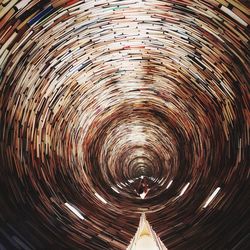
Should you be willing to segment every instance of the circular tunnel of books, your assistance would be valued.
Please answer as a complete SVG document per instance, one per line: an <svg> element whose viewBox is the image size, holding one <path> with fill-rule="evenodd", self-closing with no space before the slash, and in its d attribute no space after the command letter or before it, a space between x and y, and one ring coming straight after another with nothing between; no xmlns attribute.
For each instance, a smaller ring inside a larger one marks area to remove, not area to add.
<svg viewBox="0 0 250 250"><path fill-rule="evenodd" d="M64 249L115 250L126 249L136 232L141 214L145 213L150 224L165 246L170 250L203 249L250 249L249 227L250 223L249 208L250 172L249 168L250 122L250 40L250 6L248 1L224 0L163 0L106 0L74 1L58 0L32 1L2 0L0 6L0 249Z"/></svg>

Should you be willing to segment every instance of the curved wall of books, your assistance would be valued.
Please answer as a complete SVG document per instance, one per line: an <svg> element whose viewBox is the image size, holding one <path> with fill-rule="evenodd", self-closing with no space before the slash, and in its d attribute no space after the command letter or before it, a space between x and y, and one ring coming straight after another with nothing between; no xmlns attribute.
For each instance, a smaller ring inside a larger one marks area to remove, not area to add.
<svg viewBox="0 0 250 250"><path fill-rule="evenodd" d="M249 191L250 98L249 87L250 78L249 69L250 55L249 2L230 0L123 0L70 1L60 0L30 1L4 0L0 3L0 194L0 249L125 249L136 232L141 212L145 212L152 227L168 249L243 249L250 242L247 230L249 223L248 207ZM147 195L142 200L137 190L144 177L147 183Z"/></svg>

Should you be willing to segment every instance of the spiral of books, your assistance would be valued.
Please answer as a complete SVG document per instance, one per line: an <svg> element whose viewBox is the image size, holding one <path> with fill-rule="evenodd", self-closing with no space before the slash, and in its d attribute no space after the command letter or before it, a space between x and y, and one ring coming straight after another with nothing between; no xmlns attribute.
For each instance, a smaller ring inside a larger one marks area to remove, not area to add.
<svg viewBox="0 0 250 250"><path fill-rule="evenodd" d="M168 249L246 249L250 241L248 207L249 198L250 92L250 35L249 20L250 6L248 1L224 0L95 0L77 1L55 0L2 0L0 4L0 222L0 249L88 249L93 250L126 249L137 230L141 213L146 213L153 230Z"/></svg>

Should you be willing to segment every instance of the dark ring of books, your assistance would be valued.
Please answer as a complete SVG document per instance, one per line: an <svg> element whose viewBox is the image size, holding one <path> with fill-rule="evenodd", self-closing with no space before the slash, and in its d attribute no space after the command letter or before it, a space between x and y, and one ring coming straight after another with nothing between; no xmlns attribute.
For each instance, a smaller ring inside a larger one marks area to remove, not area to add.
<svg viewBox="0 0 250 250"><path fill-rule="evenodd" d="M1 0L0 5L0 250L65 249L106 250L139 249L133 239L139 224L152 229L163 244L157 249L184 250L228 249L239 250L250 249L250 172L249 168L250 140L250 2L245 0L98 0L79 1L53 0Z"/></svg>

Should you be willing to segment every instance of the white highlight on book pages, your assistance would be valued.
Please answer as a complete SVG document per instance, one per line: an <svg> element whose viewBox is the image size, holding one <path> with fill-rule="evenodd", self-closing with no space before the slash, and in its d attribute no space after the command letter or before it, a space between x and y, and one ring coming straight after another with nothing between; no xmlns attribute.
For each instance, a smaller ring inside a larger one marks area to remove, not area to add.
<svg viewBox="0 0 250 250"><path fill-rule="evenodd" d="M166 188L167 189L170 187L173 182L173 180L171 180L168 184Z"/></svg>
<svg viewBox="0 0 250 250"><path fill-rule="evenodd" d="M115 187L111 187L116 193L120 193Z"/></svg>
<svg viewBox="0 0 250 250"><path fill-rule="evenodd" d="M76 216L83 220L85 219L77 209L68 203L66 201L65 205L68 209L72 211Z"/></svg>
<svg viewBox="0 0 250 250"><path fill-rule="evenodd" d="M190 184L191 183L187 183L183 188L180 193L178 197L182 196L185 192L189 186Z"/></svg>
<svg viewBox="0 0 250 250"><path fill-rule="evenodd" d="M101 201L105 204L107 204L107 201L97 193L95 193L95 196Z"/></svg>
<svg viewBox="0 0 250 250"><path fill-rule="evenodd" d="M217 195L221 188L219 187L216 188L216 189L210 196L207 200L204 206L202 207L205 208L211 203L211 202L215 197Z"/></svg>
<svg viewBox="0 0 250 250"><path fill-rule="evenodd" d="M221 10L227 14L241 24L246 27L248 24L242 19L238 16L232 11L224 6L221 6Z"/></svg>

